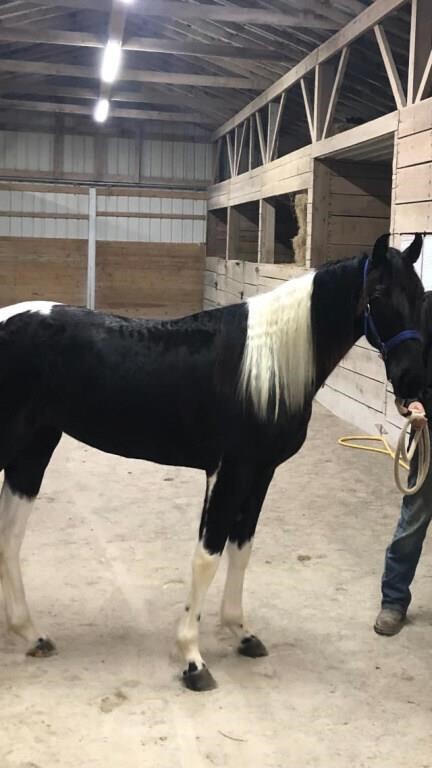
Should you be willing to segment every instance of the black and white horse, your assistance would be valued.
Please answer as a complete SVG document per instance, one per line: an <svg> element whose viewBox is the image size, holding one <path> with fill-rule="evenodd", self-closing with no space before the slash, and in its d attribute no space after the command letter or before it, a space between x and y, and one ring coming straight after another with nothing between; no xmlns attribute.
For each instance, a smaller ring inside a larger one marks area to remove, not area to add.
<svg viewBox="0 0 432 768"><path fill-rule="evenodd" d="M207 485L197 547L193 560L191 589L178 630L178 644L186 663L184 682L193 690L205 690L215 685L199 651L199 622L204 598L226 547L228 555L228 572L222 603L222 622L233 631L241 654L251 657L263 656L267 650L243 619L242 600L243 583L260 510L276 467L298 451L305 440L314 394L363 332L367 317L367 334L375 346L389 340L385 362L388 376L400 397L416 396L423 383L422 345L418 333L423 287L412 266L420 254L422 238L417 235L412 245L403 253L388 248L388 238L379 238L369 261L365 256L330 264L245 303L203 312L172 321L128 319L48 302L29 302L0 309L0 467L6 472L0 500L0 570L8 625L30 644L29 656L49 655L55 648L48 638L36 630L27 608L19 561L19 552L32 503L38 493L47 466L63 432L91 446L118 455L205 470Z"/></svg>

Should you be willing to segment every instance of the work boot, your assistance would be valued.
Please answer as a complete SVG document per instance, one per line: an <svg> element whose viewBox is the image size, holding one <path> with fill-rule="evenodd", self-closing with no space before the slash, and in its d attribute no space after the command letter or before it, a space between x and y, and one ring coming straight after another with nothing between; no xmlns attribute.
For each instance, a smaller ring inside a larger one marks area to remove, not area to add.
<svg viewBox="0 0 432 768"><path fill-rule="evenodd" d="M383 607L380 611L376 619L374 627L375 632L380 635L391 636L396 634L401 630L405 620L405 616L404 613L396 608Z"/></svg>

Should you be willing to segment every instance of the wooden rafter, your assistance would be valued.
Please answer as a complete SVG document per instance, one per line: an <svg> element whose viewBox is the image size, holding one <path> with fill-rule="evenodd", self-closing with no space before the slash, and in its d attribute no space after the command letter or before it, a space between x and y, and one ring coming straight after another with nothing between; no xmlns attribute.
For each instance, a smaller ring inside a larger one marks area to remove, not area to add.
<svg viewBox="0 0 432 768"><path fill-rule="evenodd" d="M289 13L268 8L246 7L231 5L221 5L202 3L179 2L178 0L148 0L144 3L136 2L131 11L134 15L146 18L153 17L174 19L202 19L243 24L260 24L278 27L297 27L327 29L335 29L340 25L325 16L325 12L321 15L300 10ZM76 10L92 10L109 13L111 9L111 0L61 0L61 7ZM58 0L44 0L44 6L59 6Z"/></svg>
<svg viewBox="0 0 432 768"><path fill-rule="evenodd" d="M220 57L230 59L249 59L253 62L260 60L279 61L284 62L287 58L287 52L279 48L259 47L200 42L193 40L177 40L170 38L138 37L130 37L123 40L123 50L151 53L163 53L201 57ZM77 47L102 48L105 43L101 36L95 34L65 30L47 29L36 27L30 29L25 27L0 26L0 42L40 44Z"/></svg>
<svg viewBox="0 0 432 768"><path fill-rule="evenodd" d="M407 0L376 0L370 6L338 32L311 53L257 97L213 133L213 140L224 134L279 96L285 91L301 80L304 76L313 71L318 64L325 62L377 24L390 13L395 11L407 2Z"/></svg>
<svg viewBox="0 0 432 768"><path fill-rule="evenodd" d="M432 50L431 50L419 87L415 101L417 103L422 100L427 93L432 81Z"/></svg>
<svg viewBox="0 0 432 768"><path fill-rule="evenodd" d="M253 116L250 116L248 121L244 121L249 123L249 135L248 168L250 170L252 170L254 158L255 150L255 140L254 121Z"/></svg>
<svg viewBox="0 0 432 768"><path fill-rule="evenodd" d="M341 53L338 65L333 86L330 95L329 102L322 132L322 138L326 138L330 130L333 123L334 114L337 101L341 88L348 61L349 52L349 48L345 47Z"/></svg>
<svg viewBox="0 0 432 768"><path fill-rule="evenodd" d="M271 162L273 160L276 149L282 117L286 96L286 92L281 95L280 101L276 108L274 119L270 119L270 114L269 112L267 151L267 162Z"/></svg>
<svg viewBox="0 0 432 768"><path fill-rule="evenodd" d="M261 154L262 161L263 165L266 161L266 146L263 128L261 116L258 111L255 115L257 129L258 135Z"/></svg>
<svg viewBox="0 0 432 768"><path fill-rule="evenodd" d="M308 125L311 139L313 142L314 138L314 129L313 110L313 106L307 82L304 78L301 78L300 83L302 92L306 115Z"/></svg>
<svg viewBox="0 0 432 768"><path fill-rule="evenodd" d="M111 112L113 117L117 117L142 120L158 120L167 122L192 123L202 123L202 117L200 113L184 112L174 112L150 110L142 110L114 107ZM0 98L0 108L5 108L32 111L47 112L61 114L77 114L88 115L92 113L91 107L86 105L68 104L59 104L59 103L9 99Z"/></svg>
<svg viewBox="0 0 432 768"><path fill-rule="evenodd" d="M231 177L234 177L235 173L235 164L233 147L232 142L232 138L231 134L226 134L226 139L228 158L230 174Z"/></svg>
<svg viewBox="0 0 432 768"><path fill-rule="evenodd" d="M121 69L119 76L119 80L135 82L145 82L178 85L182 85L259 90L266 81L256 78L237 77L165 72L149 70ZM86 79L96 79L97 74L93 68L77 65L36 61L8 59L0 59L0 72L11 72L29 74L38 74L52 76L78 77Z"/></svg>
<svg viewBox="0 0 432 768"><path fill-rule="evenodd" d="M383 27L379 24L374 26L374 31L381 54L396 105L399 109L406 106L406 97L389 43L387 36Z"/></svg>
<svg viewBox="0 0 432 768"><path fill-rule="evenodd" d="M431 36L430 32L431 22L431 0L412 0L411 26L410 33L410 43L408 81L407 103L411 105L415 101L430 54L431 44Z"/></svg>
<svg viewBox="0 0 432 768"><path fill-rule="evenodd" d="M242 153L244 144L247 122L245 121L241 128L240 138L236 144L235 161L235 175L238 175L239 171ZM236 128L236 131L239 131L239 128Z"/></svg>

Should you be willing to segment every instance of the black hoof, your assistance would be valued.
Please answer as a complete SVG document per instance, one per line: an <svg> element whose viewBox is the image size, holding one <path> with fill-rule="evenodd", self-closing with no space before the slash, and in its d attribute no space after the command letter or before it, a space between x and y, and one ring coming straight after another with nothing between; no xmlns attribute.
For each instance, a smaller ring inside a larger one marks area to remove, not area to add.
<svg viewBox="0 0 432 768"><path fill-rule="evenodd" d="M245 637L238 648L238 654L251 658L258 658L268 656L268 652L266 648L262 642L256 636L252 635L251 636Z"/></svg>
<svg viewBox="0 0 432 768"><path fill-rule="evenodd" d="M217 684L207 667L204 667L198 670L195 663L191 662L189 665L188 669L183 672L183 682L186 688L190 690L200 692L212 690L216 688Z"/></svg>
<svg viewBox="0 0 432 768"><path fill-rule="evenodd" d="M27 651L26 655L32 657L38 658L47 657L51 656L57 653L56 647L52 641L47 638L39 638L35 644Z"/></svg>

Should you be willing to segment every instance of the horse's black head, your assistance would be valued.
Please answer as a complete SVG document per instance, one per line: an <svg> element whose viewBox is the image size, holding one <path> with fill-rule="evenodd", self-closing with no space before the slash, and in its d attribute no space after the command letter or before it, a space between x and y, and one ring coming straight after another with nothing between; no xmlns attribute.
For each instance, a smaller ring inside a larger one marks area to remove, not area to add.
<svg viewBox="0 0 432 768"><path fill-rule="evenodd" d="M421 314L424 291L423 286L414 268L415 263L421 253L423 238L418 233L409 247L402 252L388 246L388 235L381 236L376 242L369 261L366 283L366 300L369 304L371 318L380 339L384 342L388 342L403 331L421 331ZM423 346L420 340L411 337L403 338L390 348L384 356L387 375L397 396L403 398L415 398L419 396L424 386L425 371L423 357ZM370 331L367 338L374 346L378 346Z"/></svg>

